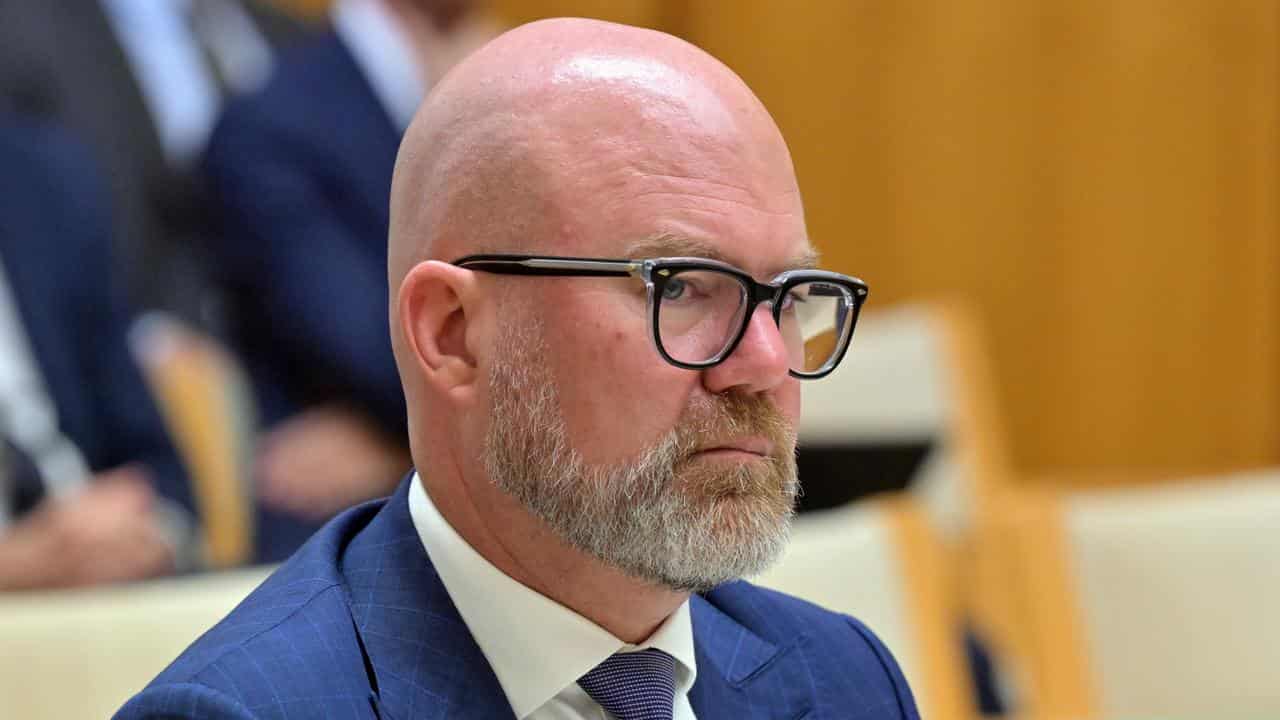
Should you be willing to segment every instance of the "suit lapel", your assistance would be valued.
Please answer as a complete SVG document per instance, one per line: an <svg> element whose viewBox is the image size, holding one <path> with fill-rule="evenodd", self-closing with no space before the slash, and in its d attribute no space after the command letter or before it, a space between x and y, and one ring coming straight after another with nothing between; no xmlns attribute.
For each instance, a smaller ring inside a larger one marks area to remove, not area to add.
<svg viewBox="0 0 1280 720"><path fill-rule="evenodd" d="M690 599L698 671L697 680L690 692L690 702L699 720L743 720L747 718L768 718L780 720L798 720L809 715L813 706L813 685L804 660L804 635L779 645L766 641L699 595Z"/></svg>
<svg viewBox="0 0 1280 720"><path fill-rule="evenodd" d="M81 61L67 71L79 76L68 80L77 86L67 88L67 92L85 92L97 98L110 99L109 105L117 116L101 120L119 134L112 141L126 141L125 147L134 153L142 153L141 161L132 159L153 174L156 168L166 166L163 147L154 121L132 67L101 4L97 2L70 2L61 4L59 29L68 35L59 40L74 48Z"/></svg>
<svg viewBox="0 0 1280 720"><path fill-rule="evenodd" d="M512 710L493 672L462 620L425 553L408 511L407 492L410 480L406 480L375 518L350 544L341 558L341 570L348 583L352 616L365 651L373 694L371 704L381 720L419 720L474 717L514 720Z"/></svg>

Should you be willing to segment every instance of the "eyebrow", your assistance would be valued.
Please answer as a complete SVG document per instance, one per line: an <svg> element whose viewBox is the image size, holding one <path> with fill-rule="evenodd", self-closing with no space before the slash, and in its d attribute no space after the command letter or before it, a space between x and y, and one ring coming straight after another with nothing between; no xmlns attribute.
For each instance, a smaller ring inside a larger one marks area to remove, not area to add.
<svg viewBox="0 0 1280 720"><path fill-rule="evenodd" d="M635 259L658 257L695 257L720 261L733 265L737 264L716 247L706 241L665 232L636 241L627 247L626 257ZM786 270L797 269L813 269L818 267L820 255L816 249L807 246L802 252L783 263L782 267L770 268L776 274Z"/></svg>

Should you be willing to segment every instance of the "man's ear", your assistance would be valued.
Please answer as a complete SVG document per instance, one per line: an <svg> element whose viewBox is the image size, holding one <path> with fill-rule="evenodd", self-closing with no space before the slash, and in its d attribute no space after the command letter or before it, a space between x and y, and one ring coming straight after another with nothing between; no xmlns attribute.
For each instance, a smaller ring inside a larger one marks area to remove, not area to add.
<svg viewBox="0 0 1280 720"><path fill-rule="evenodd" d="M475 352L468 343L476 341L475 328L469 328L469 323L475 323L477 283L473 272L439 261L424 261L413 267L402 281L397 298L400 326L411 360L420 372L425 383L445 394L469 393L473 388L478 375Z"/></svg>

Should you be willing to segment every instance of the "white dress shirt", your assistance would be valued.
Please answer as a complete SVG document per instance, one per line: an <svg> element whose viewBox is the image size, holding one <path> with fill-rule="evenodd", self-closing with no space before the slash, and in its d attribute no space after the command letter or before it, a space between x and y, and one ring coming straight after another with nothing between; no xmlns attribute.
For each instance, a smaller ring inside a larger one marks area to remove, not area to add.
<svg viewBox="0 0 1280 720"><path fill-rule="evenodd" d="M674 720L696 720L687 696L697 676L689 602L683 603L642 645L630 645L582 616L510 578L479 554L453 529L434 506L415 473L408 495L411 518L437 573L471 633L495 673L518 720L608 720L612 717L577 685L577 680L614 653L657 648L676 658Z"/></svg>
<svg viewBox="0 0 1280 720"><path fill-rule="evenodd" d="M406 130L426 92L423 68L402 28L380 0L337 0L331 12L331 18L334 29L355 60L360 71L372 87L375 94L395 126L401 131Z"/></svg>

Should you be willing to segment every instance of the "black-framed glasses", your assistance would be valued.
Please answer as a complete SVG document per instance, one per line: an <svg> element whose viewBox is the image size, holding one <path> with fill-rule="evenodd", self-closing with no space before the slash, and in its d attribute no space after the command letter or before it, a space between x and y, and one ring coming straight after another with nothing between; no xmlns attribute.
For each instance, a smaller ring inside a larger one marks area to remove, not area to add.
<svg viewBox="0 0 1280 720"><path fill-rule="evenodd" d="M507 275L581 277L640 277L646 285L652 342L660 355L669 363L685 369L704 369L720 363L732 353L745 333L756 306L767 301L790 357L790 373L797 378L814 379L831 373L844 356L869 288L857 278L827 271L804 269L785 271L768 283L757 282L751 275L731 265L711 259L672 257L633 260L509 254L484 254L461 257L451 264L473 270Z"/></svg>

